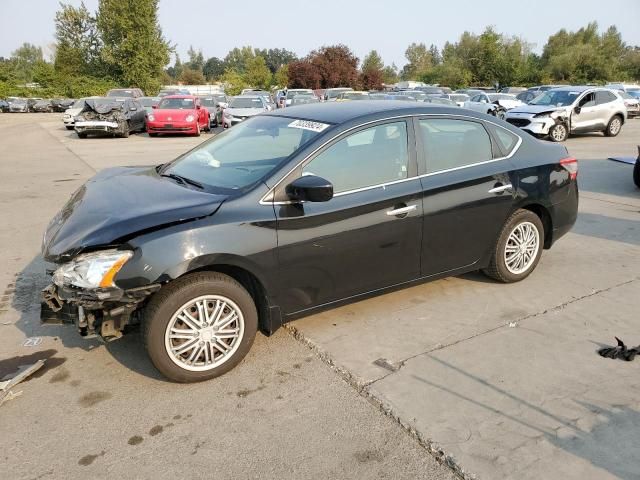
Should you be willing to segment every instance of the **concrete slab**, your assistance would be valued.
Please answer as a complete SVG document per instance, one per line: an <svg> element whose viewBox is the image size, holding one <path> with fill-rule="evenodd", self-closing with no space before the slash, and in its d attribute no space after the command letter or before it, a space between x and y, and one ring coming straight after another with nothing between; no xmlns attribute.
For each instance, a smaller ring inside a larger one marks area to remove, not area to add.
<svg viewBox="0 0 640 480"><path fill-rule="evenodd" d="M550 478L581 479L640 479L640 457L638 453L638 438L640 427L640 363L603 359L595 353L601 342L611 343L615 334L629 341L638 341L638 297L640 293L640 280L637 279L521 322L516 328L503 328L457 345L408 360L401 369L370 386L371 393L397 415L427 438L433 440L467 470L483 478L516 478L520 480Z"/></svg>

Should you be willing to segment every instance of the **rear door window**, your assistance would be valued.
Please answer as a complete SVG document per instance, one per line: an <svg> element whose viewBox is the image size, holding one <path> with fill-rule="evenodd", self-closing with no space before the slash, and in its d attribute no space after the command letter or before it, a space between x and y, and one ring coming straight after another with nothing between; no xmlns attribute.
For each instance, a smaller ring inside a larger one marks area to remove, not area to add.
<svg viewBox="0 0 640 480"><path fill-rule="evenodd" d="M434 173L463 167L490 160L493 158L491 141L488 133L480 122L466 120L439 118L419 120L419 131L425 151L426 163L426 173Z"/></svg>

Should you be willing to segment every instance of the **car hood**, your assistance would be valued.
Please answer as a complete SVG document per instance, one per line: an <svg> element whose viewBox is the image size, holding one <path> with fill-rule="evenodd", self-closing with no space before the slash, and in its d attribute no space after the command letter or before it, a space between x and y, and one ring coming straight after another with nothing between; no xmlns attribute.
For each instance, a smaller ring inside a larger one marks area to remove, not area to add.
<svg viewBox="0 0 640 480"><path fill-rule="evenodd" d="M245 117L257 115L264 112L265 110L261 108L227 108L224 112L231 115L241 117Z"/></svg>
<svg viewBox="0 0 640 480"><path fill-rule="evenodd" d="M116 244L143 232L147 232L213 214L227 197L222 195L214 195L185 187L168 178L160 177L154 167L117 167L103 170L78 189L63 208L52 220L47 228L43 239L42 254L47 261L59 263L70 259L82 251L90 248Z"/></svg>
<svg viewBox="0 0 640 480"><path fill-rule="evenodd" d="M154 109L152 113L156 121L166 121L170 120L175 121L184 121L187 116L190 115L194 116L195 119L197 116L196 110L186 109Z"/></svg>
<svg viewBox="0 0 640 480"><path fill-rule="evenodd" d="M531 114L550 113L556 111L564 111L569 109L571 107L557 107L550 105L524 105L514 108L509 111L510 114L517 113L527 114Z"/></svg>

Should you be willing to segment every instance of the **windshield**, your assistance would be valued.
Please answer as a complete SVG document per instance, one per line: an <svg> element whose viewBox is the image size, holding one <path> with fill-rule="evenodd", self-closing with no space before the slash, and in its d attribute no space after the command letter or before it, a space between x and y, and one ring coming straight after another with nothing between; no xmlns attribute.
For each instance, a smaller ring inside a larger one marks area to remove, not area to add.
<svg viewBox="0 0 640 480"><path fill-rule="evenodd" d="M217 103L224 102L224 97L222 96L213 96L211 97L202 97L201 100L202 105L206 107L216 107Z"/></svg>
<svg viewBox="0 0 640 480"><path fill-rule="evenodd" d="M191 98L170 98L164 97L158 105L157 109L194 109L194 100Z"/></svg>
<svg viewBox="0 0 640 480"><path fill-rule="evenodd" d="M116 90L111 90L107 93L107 97L133 97L134 95L132 90L118 89L114 89Z"/></svg>
<svg viewBox="0 0 640 480"><path fill-rule="evenodd" d="M313 92L309 90L301 91L295 91L289 90L286 95L287 99L290 99L297 95L302 94L312 94Z"/></svg>
<svg viewBox="0 0 640 480"><path fill-rule="evenodd" d="M263 108L263 104L261 98L251 97L235 97L230 103L229 108Z"/></svg>
<svg viewBox="0 0 640 480"><path fill-rule="evenodd" d="M328 127L330 125L320 123L275 116L257 116L235 126L222 133L181 157L164 170L163 174L175 174L203 184L213 190L230 193L252 185L269 174L290 156Z"/></svg>
<svg viewBox="0 0 640 480"><path fill-rule="evenodd" d="M363 100L368 99L368 94L360 92L345 92L341 95L343 99L356 100Z"/></svg>
<svg viewBox="0 0 640 480"><path fill-rule="evenodd" d="M142 97L144 98L139 98L138 101L145 107L150 107L155 104L158 103L159 99L158 98L148 97Z"/></svg>
<svg viewBox="0 0 640 480"><path fill-rule="evenodd" d="M640 99L640 90L628 90L627 93L634 98L639 99Z"/></svg>
<svg viewBox="0 0 640 480"><path fill-rule="evenodd" d="M27 103L27 100L25 99L17 99L12 103L17 104L23 104Z"/></svg>
<svg viewBox="0 0 640 480"><path fill-rule="evenodd" d="M560 107L565 106L570 106L577 99L581 92L566 90L550 90L530 101L530 105L552 106L556 106Z"/></svg>
<svg viewBox="0 0 640 480"><path fill-rule="evenodd" d="M331 90L327 91L327 98L336 98L342 93L346 91L350 91L352 89L348 89L346 88L344 89L339 89Z"/></svg>
<svg viewBox="0 0 640 480"><path fill-rule="evenodd" d="M515 98L513 95L503 94L488 94L489 98L493 101L500 100L515 100Z"/></svg>

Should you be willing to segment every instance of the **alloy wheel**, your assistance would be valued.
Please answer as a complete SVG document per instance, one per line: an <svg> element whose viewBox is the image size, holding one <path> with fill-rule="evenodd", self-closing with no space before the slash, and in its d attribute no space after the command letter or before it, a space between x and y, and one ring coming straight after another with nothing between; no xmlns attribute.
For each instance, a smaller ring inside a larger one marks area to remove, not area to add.
<svg viewBox="0 0 640 480"><path fill-rule="evenodd" d="M534 263L540 247L540 238L539 231L533 223L529 222L525 222L517 224L510 234L505 245L504 254L505 265L508 271L516 275L526 272Z"/></svg>
<svg viewBox="0 0 640 480"><path fill-rule="evenodd" d="M610 124L609 131L612 136L614 136L618 134L621 128L621 122L619 118L614 118L611 122Z"/></svg>
<svg viewBox="0 0 640 480"><path fill-rule="evenodd" d="M229 298L218 295L204 295L191 300L179 308L174 314L168 324L165 333L165 344L166 352L173 363L183 369L191 371L206 371L220 366L232 357L240 346L244 334L245 326L244 317L238 305Z"/></svg>
<svg viewBox="0 0 640 480"><path fill-rule="evenodd" d="M560 142L563 141L566 137L566 127L563 125L559 124L554 127L551 132L551 135L554 141Z"/></svg>

